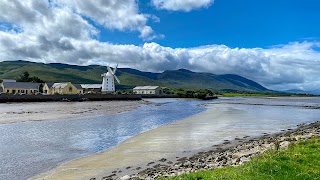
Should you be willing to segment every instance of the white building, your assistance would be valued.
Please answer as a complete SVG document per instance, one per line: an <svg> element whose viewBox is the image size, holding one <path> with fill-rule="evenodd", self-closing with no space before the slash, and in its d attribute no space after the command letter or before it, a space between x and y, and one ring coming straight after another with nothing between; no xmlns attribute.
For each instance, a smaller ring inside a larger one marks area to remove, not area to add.
<svg viewBox="0 0 320 180"><path fill-rule="evenodd" d="M108 72L106 73L101 74L101 77L103 77L102 86L102 93L111 93L115 92L115 85L114 78L120 85L120 81L115 74L117 69L118 64L113 70L108 66L107 65Z"/></svg>
<svg viewBox="0 0 320 180"><path fill-rule="evenodd" d="M84 93L96 93L101 92L102 86L102 84L81 84L82 87L84 91Z"/></svg>
<svg viewBox="0 0 320 180"><path fill-rule="evenodd" d="M136 94L153 94L157 95L162 94L162 90L161 87L157 86L138 86L134 88L133 89L133 93Z"/></svg>

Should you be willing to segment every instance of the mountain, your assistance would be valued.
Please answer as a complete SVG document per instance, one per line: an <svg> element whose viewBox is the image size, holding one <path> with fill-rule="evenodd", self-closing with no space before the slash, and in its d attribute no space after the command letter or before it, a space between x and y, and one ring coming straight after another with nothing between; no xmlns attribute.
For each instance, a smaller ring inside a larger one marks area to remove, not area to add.
<svg viewBox="0 0 320 180"><path fill-rule="evenodd" d="M307 94L320 95L320 89L313 90L307 91L302 90L298 89L289 89L291 90L287 90L283 92L298 94Z"/></svg>
<svg viewBox="0 0 320 180"><path fill-rule="evenodd" d="M135 69L125 68L119 68L117 71L117 75L121 81L121 85L117 87L120 88L131 87L140 85L157 85L172 88L199 89L225 90L230 91L249 91L253 92L262 91L269 91L268 89L253 81L237 75L232 74L218 75L207 73L199 73L190 71L185 69L173 70L168 70L161 73L144 72ZM31 76L36 76L47 82L67 82L65 81L76 83L102 83L101 73L107 72L107 67L95 65L85 66L81 66L56 63L44 64L19 60L17 61L8 61L0 62L0 79L10 78L17 79L23 72L28 71Z"/></svg>

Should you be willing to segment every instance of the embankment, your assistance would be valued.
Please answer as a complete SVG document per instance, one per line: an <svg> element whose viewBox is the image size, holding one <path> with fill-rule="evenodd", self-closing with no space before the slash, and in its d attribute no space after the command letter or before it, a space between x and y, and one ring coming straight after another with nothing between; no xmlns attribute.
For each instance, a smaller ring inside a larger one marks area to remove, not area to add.
<svg viewBox="0 0 320 180"><path fill-rule="evenodd" d="M105 94L94 94L74 95L9 95L4 94L0 95L0 103L15 102L40 102L61 101L98 101L117 100L140 100L142 99L141 95L125 95Z"/></svg>

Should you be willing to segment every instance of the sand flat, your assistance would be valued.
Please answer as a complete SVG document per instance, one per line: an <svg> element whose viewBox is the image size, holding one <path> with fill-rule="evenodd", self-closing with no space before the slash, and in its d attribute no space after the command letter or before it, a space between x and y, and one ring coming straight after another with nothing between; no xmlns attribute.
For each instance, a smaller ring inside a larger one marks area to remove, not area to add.
<svg viewBox="0 0 320 180"><path fill-rule="evenodd" d="M11 123L27 121L47 120L54 119L63 119L68 118L88 116L101 115L107 115L127 111L129 111L138 107L142 104L147 103L144 101L89 101L85 102L36 102L22 103L6 103L0 104L0 124L7 123Z"/></svg>
<svg viewBox="0 0 320 180"><path fill-rule="evenodd" d="M147 164L152 161L157 161L164 157L173 159L177 156L183 157L182 156L190 155L195 152L193 151L212 143L209 137L208 141L200 141L195 144L195 140L204 138L213 133L207 132L211 129L205 129L205 125L211 120L221 115L222 111L219 113L214 109L209 109L209 110L201 114L152 130L138 135L125 141L119 145L109 150L86 157L67 162L48 172L32 178L33 179L89 179L93 177L102 177L111 173L119 168L124 172L117 175L136 172L132 169L139 167L145 168ZM130 169L126 170L126 167L131 167ZM218 143L221 141L215 141Z"/></svg>

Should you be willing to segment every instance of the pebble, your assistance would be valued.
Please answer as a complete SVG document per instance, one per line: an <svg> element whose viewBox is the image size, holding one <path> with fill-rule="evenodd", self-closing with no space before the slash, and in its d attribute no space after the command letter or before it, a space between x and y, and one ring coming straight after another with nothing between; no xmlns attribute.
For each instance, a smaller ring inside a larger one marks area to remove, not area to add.
<svg viewBox="0 0 320 180"><path fill-rule="evenodd" d="M162 162L166 162L170 165L158 164L151 168L147 168L143 170L136 174L123 176L119 180L135 179L139 179L148 180L155 179L162 176L164 177L173 176L179 175L184 173L195 172L200 170L211 169L224 166L237 166L249 161L253 157L273 148L275 139L279 141L280 145L280 149L287 149L290 143L298 140L302 141L309 138L317 136L318 138L320 135L320 121L312 124L308 125L299 126L299 128L295 130L288 132L282 132L282 134L273 134L269 135L266 133L259 138L255 139L249 139L248 141L244 142L239 145L235 145L231 148L230 145L226 145L226 143L232 143L226 139L222 145L217 146L213 146L216 150L212 150L205 152L200 152L188 158L183 156L182 158L176 157L178 162L174 164L170 161L164 158L163 158L158 161ZM235 138L236 142L240 142L240 138ZM146 165L148 166L155 163L151 162ZM249 138L249 136L245 136L242 138ZM127 167L128 169L132 167Z"/></svg>

